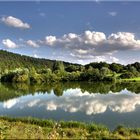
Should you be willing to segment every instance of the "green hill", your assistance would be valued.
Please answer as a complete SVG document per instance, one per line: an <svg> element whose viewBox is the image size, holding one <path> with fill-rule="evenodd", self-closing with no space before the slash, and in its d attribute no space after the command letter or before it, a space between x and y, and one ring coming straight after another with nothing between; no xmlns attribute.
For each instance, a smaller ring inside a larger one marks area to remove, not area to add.
<svg viewBox="0 0 140 140"><path fill-rule="evenodd" d="M109 64L105 62L93 62L84 66L79 64L75 64L61 61L45 59L41 58L36 58L18 54L13 53L2 50L0 50L0 80L4 82L31 82L29 83L37 82L41 83L43 82L64 81L110 81L123 80L121 79L128 81L128 80L135 81L140 81L140 63L136 62L132 64L124 65L115 63Z"/></svg>
<svg viewBox="0 0 140 140"><path fill-rule="evenodd" d="M35 69L39 69L48 68L52 69L54 65L57 61L55 60L44 59L31 57L27 56L14 53L2 50L0 50L0 70L3 71L6 69L10 70L21 67L22 68L26 68L31 69L29 68L34 67ZM66 67L70 65L75 65L80 66L77 64L72 64L67 62L63 62L64 66Z"/></svg>

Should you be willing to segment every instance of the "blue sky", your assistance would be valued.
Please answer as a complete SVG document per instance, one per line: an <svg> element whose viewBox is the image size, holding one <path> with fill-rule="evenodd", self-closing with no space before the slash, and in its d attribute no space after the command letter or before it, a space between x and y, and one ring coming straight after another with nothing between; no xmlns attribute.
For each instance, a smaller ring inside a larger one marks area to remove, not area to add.
<svg viewBox="0 0 140 140"><path fill-rule="evenodd" d="M9 51L40 58L56 59L75 63L79 63L84 64L95 61L105 61L109 63L115 62L125 64L132 63L136 61L140 61L140 15L139 17L140 9L140 2L0 2L0 49L4 49Z"/></svg>

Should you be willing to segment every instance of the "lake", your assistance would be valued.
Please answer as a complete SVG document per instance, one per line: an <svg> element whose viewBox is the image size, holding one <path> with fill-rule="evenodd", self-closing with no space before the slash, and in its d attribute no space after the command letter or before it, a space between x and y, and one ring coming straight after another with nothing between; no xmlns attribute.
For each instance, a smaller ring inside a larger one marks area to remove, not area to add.
<svg viewBox="0 0 140 140"><path fill-rule="evenodd" d="M18 117L29 116L48 119L71 121L69 120L85 122L89 123L93 122L97 124L103 124L107 126L111 129L113 129L120 124L131 127L140 127L140 118L139 120L140 112L140 84L138 83L98 83L76 82L70 82L72 83L47 84L36 85L18 84L0 84L0 115L3 116Z"/></svg>

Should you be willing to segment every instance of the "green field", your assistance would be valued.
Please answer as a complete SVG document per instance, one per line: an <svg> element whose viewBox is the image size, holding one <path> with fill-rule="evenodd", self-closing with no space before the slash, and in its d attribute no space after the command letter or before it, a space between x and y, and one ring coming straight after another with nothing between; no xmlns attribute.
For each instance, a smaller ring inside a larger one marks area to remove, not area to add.
<svg viewBox="0 0 140 140"><path fill-rule="evenodd" d="M13 118L1 117L0 120L0 139L91 139L89 138L96 139L139 139L140 137L140 128L126 128L122 126L118 126L115 130L111 131L106 127L101 125L89 124L82 123L78 122L65 122L63 121L57 122L49 120L43 120L31 118L16 118L18 119Z"/></svg>

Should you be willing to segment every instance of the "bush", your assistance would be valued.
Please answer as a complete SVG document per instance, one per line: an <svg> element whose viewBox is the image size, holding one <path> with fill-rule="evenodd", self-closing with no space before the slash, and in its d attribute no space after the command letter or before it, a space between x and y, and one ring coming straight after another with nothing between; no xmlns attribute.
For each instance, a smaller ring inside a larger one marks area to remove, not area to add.
<svg viewBox="0 0 140 140"><path fill-rule="evenodd" d="M131 72L126 72L122 74L121 73L120 78L124 79L129 78L134 78L135 77L133 73Z"/></svg>

